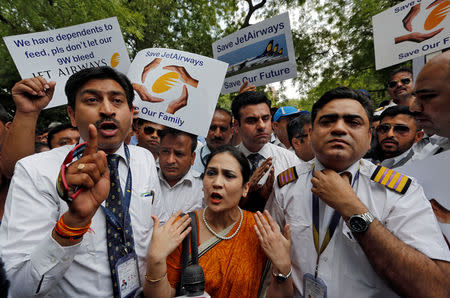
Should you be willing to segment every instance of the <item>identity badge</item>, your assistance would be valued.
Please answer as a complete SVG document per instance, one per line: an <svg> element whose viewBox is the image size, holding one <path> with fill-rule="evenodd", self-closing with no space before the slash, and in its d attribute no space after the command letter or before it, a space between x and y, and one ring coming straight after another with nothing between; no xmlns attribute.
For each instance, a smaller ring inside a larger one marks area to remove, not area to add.
<svg viewBox="0 0 450 298"><path fill-rule="evenodd" d="M135 292L141 287L138 266L137 257L135 253L131 253L123 257L119 260L116 265L116 269L117 279L119 283L120 297L133 297Z"/></svg>
<svg viewBox="0 0 450 298"><path fill-rule="evenodd" d="M308 298L326 298L327 296L327 288L323 280L319 278L315 278L312 274L308 273L306 273L303 277L303 297Z"/></svg>

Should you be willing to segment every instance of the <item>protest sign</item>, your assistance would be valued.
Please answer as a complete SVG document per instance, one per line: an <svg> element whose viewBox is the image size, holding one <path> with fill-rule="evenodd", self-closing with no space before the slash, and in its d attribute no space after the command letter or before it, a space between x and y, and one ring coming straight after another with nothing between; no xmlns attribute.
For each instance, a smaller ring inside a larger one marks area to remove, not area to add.
<svg viewBox="0 0 450 298"><path fill-rule="evenodd" d="M138 117L157 123L206 137L219 95L227 67L226 63L206 57L186 52L171 49L153 48L138 52L129 69L128 76L137 94L135 102L140 111Z"/></svg>
<svg viewBox="0 0 450 298"><path fill-rule="evenodd" d="M374 16L372 20L373 24L375 54L376 70L381 69L396 64L400 63L446 48L450 46L450 17L448 17L450 10L450 1L430 0L407 0L380 13Z"/></svg>
<svg viewBox="0 0 450 298"><path fill-rule="evenodd" d="M74 73L85 68L104 66L110 66L124 73L128 71L130 61L116 16L106 19L48 31L5 37L3 38L18 70L23 79L42 75L48 81L56 81L56 89L52 100L46 108L67 104L67 100L64 91L66 80Z"/></svg>
<svg viewBox="0 0 450 298"><path fill-rule="evenodd" d="M238 91L243 83L246 81L253 85L259 86L274 82L296 77L297 75L297 70L290 26L289 14L285 13L240 30L224 38L213 43L213 57L229 64L226 77L222 89L222 94L234 92Z"/></svg>
<svg viewBox="0 0 450 298"><path fill-rule="evenodd" d="M432 206L445 237L450 240L450 183L447 181L450 173L450 151L446 151L422 160L418 160L407 164L397 169L400 172L415 178L422 186L427 197L431 202Z"/></svg>

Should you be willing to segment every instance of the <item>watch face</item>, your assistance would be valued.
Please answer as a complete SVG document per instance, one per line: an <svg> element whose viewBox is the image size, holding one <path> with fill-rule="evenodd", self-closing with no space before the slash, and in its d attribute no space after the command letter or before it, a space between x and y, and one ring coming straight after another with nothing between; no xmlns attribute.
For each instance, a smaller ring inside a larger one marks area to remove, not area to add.
<svg viewBox="0 0 450 298"><path fill-rule="evenodd" d="M363 218L356 216L350 218L349 223L352 230L352 231L357 232L364 232L367 228L367 223Z"/></svg>

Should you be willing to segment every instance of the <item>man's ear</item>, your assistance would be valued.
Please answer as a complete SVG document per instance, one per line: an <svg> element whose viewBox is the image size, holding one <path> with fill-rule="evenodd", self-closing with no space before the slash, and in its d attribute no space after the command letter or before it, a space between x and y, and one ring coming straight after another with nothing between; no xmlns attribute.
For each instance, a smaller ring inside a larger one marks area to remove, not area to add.
<svg viewBox="0 0 450 298"><path fill-rule="evenodd" d="M3 125L7 128L5 129L10 129L11 125L12 125L12 121L9 121L7 122Z"/></svg>
<svg viewBox="0 0 450 298"><path fill-rule="evenodd" d="M422 130L418 131L417 130L415 137L414 143L416 143L420 141L424 136L424 131Z"/></svg>
<svg viewBox="0 0 450 298"><path fill-rule="evenodd" d="M279 123L277 122L273 122L272 125L273 130L278 130L279 127Z"/></svg>
<svg viewBox="0 0 450 298"><path fill-rule="evenodd" d="M234 119L233 122L233 127L237 130L239 126L239 123L237 119Z"/></svg>
<svg viewBox="0 0 450 298"><path fill-rule="evenodd" d="M300 146L301 143L299 139L294 137L291 142L292 142L292 146L295 148L298 148L296 147Z"/></svg>
<svg viewBox="0 0 450 298"><path fill-rule="evenodd" d="M196 154L195 150L193 153L192 151L191 160L191 166L193 166L195 161Z"/></svg>
<svg viewBox="0 0 450 298"><path fill-rule="evenodd" d="M75 127L77 127L75 119L75 111L71 108L73 107L67 106L67 112L70 118L72 126Z"/></svg>

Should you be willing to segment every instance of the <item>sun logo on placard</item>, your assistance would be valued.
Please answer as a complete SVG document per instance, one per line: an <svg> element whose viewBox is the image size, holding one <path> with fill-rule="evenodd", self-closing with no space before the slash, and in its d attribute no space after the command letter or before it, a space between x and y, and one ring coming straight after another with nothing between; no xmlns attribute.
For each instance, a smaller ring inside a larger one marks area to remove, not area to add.
<svg viewBox="0 0 450 298"><path fill-rule="evenodd" d="M152 87L152 91L155 93L159 93L157 94L163 93L171 89L175 84L179 82L179 73L175 72L169 72L165 74L164 74L157 79L154 83Z"/></svg>
<svg viewBox="0 0 450 298"><path fill-rule="evenodd" d="M110 61L111 67L115 68L116 67L117 67L120 61L120 54L116 52L116 53L113 54Z"/></svg>
<svg viewBox="0 0 450 298"><path fill-rule="evenodd" d="M438 5L428 16L424 24L424 29L426 30L430 30L434 28L440 24L446 17L450 11L450 1L444 1L444 2Z"/></svg>

